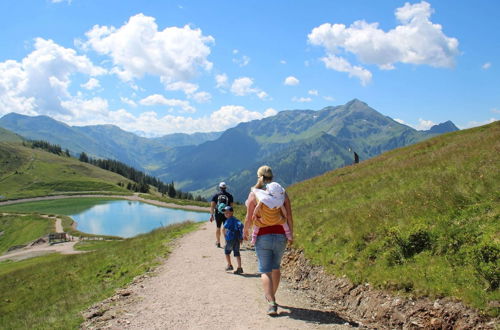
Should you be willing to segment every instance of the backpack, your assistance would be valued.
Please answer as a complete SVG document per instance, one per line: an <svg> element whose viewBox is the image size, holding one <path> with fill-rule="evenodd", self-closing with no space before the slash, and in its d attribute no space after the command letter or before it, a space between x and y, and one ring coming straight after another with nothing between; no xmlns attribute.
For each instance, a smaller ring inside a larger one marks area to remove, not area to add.
<svg viewBox="0 0 500 330"><path fill-rule="evenodd" d="M224 213L224 208L229 205L229 197L224 194L220 194L217 199L216 209L218 213Z"/></svg>

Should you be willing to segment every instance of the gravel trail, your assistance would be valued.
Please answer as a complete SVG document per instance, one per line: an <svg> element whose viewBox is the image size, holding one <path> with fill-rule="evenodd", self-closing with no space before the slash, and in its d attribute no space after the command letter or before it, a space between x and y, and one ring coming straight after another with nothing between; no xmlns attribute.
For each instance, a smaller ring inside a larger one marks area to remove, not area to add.
<svg viewBox="0 0 500 330"><path fill-rule="evenodd" d="M286 282L281 286L276 299L280 305L278 317L270 317L265 314L267 306L261 286L260 276L256 274L257 270L255 252L250 249L243 249L242 256L244 275L236 275L225 271L224 249L215 248L215 224L206 222L200 229L181 238L168 258L156 271L154 275L136 281L123 292L89 310L100 310L99 315L90 316L93 312L87 312L88 321L81 326L85 329L212 329L218 328L232 329L350 329L350 325L330 310L325 310L312 304L303 293L287 289Z"/></svg>

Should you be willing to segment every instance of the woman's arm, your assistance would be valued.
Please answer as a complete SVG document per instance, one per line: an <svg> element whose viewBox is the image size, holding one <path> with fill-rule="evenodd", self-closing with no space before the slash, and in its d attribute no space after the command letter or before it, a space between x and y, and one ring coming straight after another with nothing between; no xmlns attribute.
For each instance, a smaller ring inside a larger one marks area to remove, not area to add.
<svg viewBox="0 0 500 330"><path fill-rule="evenodd" d="M248 233L252 226L253 216L256 205L256 200L255 196L253 192L250 192L249 196L248 196L246 204L247 206L247 210L243 232L243 234L244 240L248 240Z"/></svg>

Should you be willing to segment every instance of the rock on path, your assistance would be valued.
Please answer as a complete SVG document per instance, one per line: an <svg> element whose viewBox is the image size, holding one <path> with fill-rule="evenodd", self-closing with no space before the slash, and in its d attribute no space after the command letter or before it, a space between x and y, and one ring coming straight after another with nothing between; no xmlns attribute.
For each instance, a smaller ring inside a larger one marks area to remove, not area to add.
<svg viewBox="0 0 500 330"><path fill-rule="evenodd" d="M134 283L126 289L121 303L117 303L115 297L93 307L99 312L81 326L85 329L212 329L218 328L245 329L344 329L352 328L345 321L338 317L334 312L315 307L302 295L286 289L286 285L281 286L278 292L278 303L284 307L279 308L279 316L271 318L265 314L267 306L262 290L260 276L256 274L257 268L254 250L246 249L242 251L244 275L236 275L225 272L225 262L223 249L216 248L214 244L215 223L205 223L200 229L181 238L167 260L156 271L156 276L147 277ZM91 312L86 315L96 314Z"/></svg>

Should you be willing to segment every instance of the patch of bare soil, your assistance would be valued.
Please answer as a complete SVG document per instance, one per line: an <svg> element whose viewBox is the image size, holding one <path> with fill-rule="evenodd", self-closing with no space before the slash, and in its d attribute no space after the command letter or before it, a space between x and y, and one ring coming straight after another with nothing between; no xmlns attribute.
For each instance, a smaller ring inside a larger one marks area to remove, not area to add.
<svg viewBox="0 0 500 330"><path fill-rule="evenodd" d="M346 319L353 319L367 327L382 328L393 328L412 329L416 328L435 329L495 329L500 324L498 318L488 318L459 302L448 299L440 299L432 300L428 298L413 299L395 296L383 291L375 289L368 285L354 285L346 278L338 278L324 272L321 267L312 265L304 256L302 252L295 250L286 252L283 261L283 276L294 290L305 292L315 302L324 306L330 306L340 316Z"/></svg>

